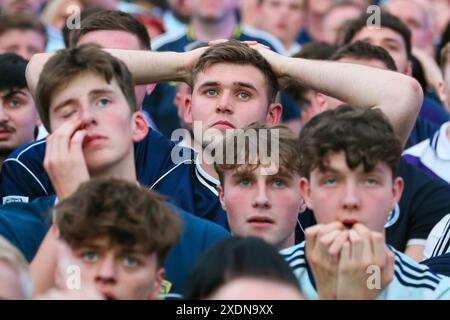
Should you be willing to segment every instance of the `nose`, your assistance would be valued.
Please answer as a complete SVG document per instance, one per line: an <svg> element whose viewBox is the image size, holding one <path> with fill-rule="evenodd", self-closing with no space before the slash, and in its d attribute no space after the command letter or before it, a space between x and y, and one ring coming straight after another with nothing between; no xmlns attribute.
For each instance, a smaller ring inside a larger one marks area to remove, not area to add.
<svg viewBox="0 0 450 320"><path fill-rule="evenodd" d="M117 267L116 262L113 256L112 255L108 255L103 258L103 259L98 266L95 277L95 282L99 282L103 284L113 284L117 283Z"/></svg>
<svg viewBox="0 0 450 320"><path fill-rule="evenodd" d="M80 110L79 115L80 120L82 120L82 125L87 126L89 126L97 123L95 115L89 105L83 105Z"/></svg>
<svg viewBox="0 0 450 320"><path fill-rule="evenodd" d="M360 201L358 187L355 183L348 183L346 186L345 192L342 205L343 205L343 209L348 210L356 210L358 209L360 205Z"/></svg>
<svg viewBox="0 0 450 320"><path fill-rule="evenodd" d="M269 209L271 206L270 198L268 192L267 187L265 183L259 183L257 186L256 194L255 194L253 202L253 207L256 208L265 209Z"/></svg>
<svg viewBox="0 0 450 320"><path fill-rule="evenodd" d="M232 101L231 92L225 90L221 95L218 100L217 102L217 106L216 111L219 113L225 113L229 114L233 113L232 105Z"/></svg>
<svg viewBox="0 0 450 320"><path fill-rule="evenodd" d="M0 109L0 122L4 123L8 121L9 119L8 113L4 110L3 106L1 106Z"/></svg>

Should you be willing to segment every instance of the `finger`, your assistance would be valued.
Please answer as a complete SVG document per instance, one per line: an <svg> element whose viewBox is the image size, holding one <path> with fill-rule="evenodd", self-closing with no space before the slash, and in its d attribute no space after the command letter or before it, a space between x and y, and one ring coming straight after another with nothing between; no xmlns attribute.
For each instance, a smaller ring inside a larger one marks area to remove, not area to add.
<svg viewBox="0 0 450 320"><path fill-rule="evenodd" d="M70 141L70 152L82 152L82 147L84 139L87 133L88 132L84 129L82 129L75 132L71 140Z"/></svg>
<svg viewBox="0 0 450 320"><path fill-rule="evenodd" d="M350 242L347 241L343 244L339 260L339 268L341 268L350 263L351 247Z"/></svg>
<svg viewBox="0 0 450 320"><path fill-rule="evenodd" d="M333 243L329 246L329 250L328 251L330 255L335 255L339 254L342 249L344 244L349 240L349 234L347 230L345 230L341 232L340 233L334 240Z"/></svg>
<svg viewBox="0 0 450 320"><path fill-rule="evenodd" d="M361 236L355 230L351 229L349 231L349 239L351 246L351 251L350 256L351 260L356 261L360 260L362 258L363 250L363 244Z"/></svg>
<svg viewBox="0 0 450 320"><path fill-rule="evenodd" d="M374 259L374 263L380 267L384 267L387 261L387 256L388 250L390 251L386 246L383 235L379 233L375 232L371 232L371 241L374 255L373 257Z"/></svg>
<svg viewBox="0 0 450 320"><path fill-rule="evenodd" d="M326 234L335 230L344 230L346 229L344 225L339 221L335 221L335 222L325 225L322 226L324 227L320 230L319 234L322 235Z"/></svg>
<svg viewBox="0 0 450 320"><path fill-rule="evenodd" d="M365 262L369 263L374 260L373 259L373 255L374 255L371 238L371 231L367 227L360 223L358 223L354 225L352 229L354 229L358 234L361 238L362 242L362 250L360 258L362 258Z"/></svg>

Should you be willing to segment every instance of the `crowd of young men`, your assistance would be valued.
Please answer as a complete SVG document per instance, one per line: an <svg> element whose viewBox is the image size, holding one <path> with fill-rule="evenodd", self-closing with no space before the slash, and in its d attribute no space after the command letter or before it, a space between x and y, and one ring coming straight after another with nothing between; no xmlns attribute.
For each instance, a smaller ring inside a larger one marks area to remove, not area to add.
<svg viewBox="0 0 450 320"><path fill-rule="evenodd" d="M4 5L6 15L0 26L0 50L17 52L0 54L1 132L0 219L0 271L0 278L9 280L0 286L0 297L23 299L156 299L232 297L244 286L249 294L235 297L251 299L261 286L273 286L281 291L272 298L317 299L450 299L450 266L442 267L449 249L450 211L448 164L450 73L450 52L448 44L440 53L441 71L429 56L434 51L429 20L412 23L401 0L386 1L378 29L369 27L370 15L363 10L371 1L329 4L327 13L308 0L259 0L253 13L265 20L252 19L248 11L239 23L234 0L209 1L191 0L191 22L177 34L170 33L152 42L144 25L130 14L116 10L96 10L83 17L79 28L67 31L69 48L43 54L47 39L46 27ZM243 265L234 261L248 250L265 250L265 245L280 252L280 257L267 249L267 256L275 265L263 269L252 257ZM22 32L24 39L41 40L41 48L4 46L11 32ZM336 43L336 47L318 43L302 46L307 37ZM379 270L377 285L368 285L371 268ZM77 266L79 286L74 281L71 266ZM211 248L216 242L228 237L237 237ZM207 262L222 268L216 275ZM264 245L251 241L251 236L264 240ZM38 132L48 132L48 136L39 140ZM414 0L414 8L423 6L422 1ZM411 9L409 15L421 16L419 11ZM347 14L355 20L341 20ZM309 34L303 28L307 19Z"/></svg>

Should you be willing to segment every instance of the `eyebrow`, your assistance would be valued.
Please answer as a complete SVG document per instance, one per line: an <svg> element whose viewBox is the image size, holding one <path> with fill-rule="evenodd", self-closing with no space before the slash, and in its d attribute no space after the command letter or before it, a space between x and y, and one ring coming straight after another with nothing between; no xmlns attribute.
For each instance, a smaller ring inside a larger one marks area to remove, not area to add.
<svg viewBox="0 0 450 320"><path fill-rule="evenodd" d="M107 89L97 89L90 91L88 94L89 97L96 96L104 94L113 94L114 92L113 90ZM53 110L54 112L63 107L66 105L74 103L77 100L73 98L69 98L69 99L64 100L58 104L57 104Z"/></svg>
<svg viewBox="0 0 450 320"><path fill-rule="evenodd" d="M26 96L26 94L23 90L17 89L11 89L10 91L5 94L2 98L4 99L8 99L14 96L15 95L19 94L25 96Z"/></svg>
<svg viewBox="0 0 450 320"><path fill-rule="evenodd" d="M257 90L252 84L245 82L233 82L233 86L240 87L242 87L250 89L254 91L258 91ZM199 86L199 89L209 87L214 87L222 85L217 81L209 81L204 83Z"/></svg>

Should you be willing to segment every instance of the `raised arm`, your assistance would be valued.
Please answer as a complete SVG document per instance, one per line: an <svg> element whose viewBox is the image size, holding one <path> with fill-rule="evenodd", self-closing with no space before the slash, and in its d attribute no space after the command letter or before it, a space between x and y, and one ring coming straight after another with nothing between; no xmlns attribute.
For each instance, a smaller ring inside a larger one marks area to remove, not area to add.
<svg viewBox="0 0 450 320"><path fill-rule="evenodd" d="M136 84L145 84L157 82L174 81L179 81L190 82L191 69L206 48L200 48L187 52L182 53L172 52L157 52L137 50L103 49L123 61L133 75ZM55 53L41 53L33 56L30 61L27 67L26 75L28 86L32 94L34 95L40 75L45 64Z"/></svg>
<svg viewBox="0 0 450 320"><path fill-rule="evenodd" d="M254 47L269 61L282 83L289 81L296 81L304 86L323 93L355 106L374 108L380 108L390 120L398 137L405 144L413 127L423 101L423 95L420 85L415 79L399 73L361 65L345 63L285 57L259 46Z"/></svg>

